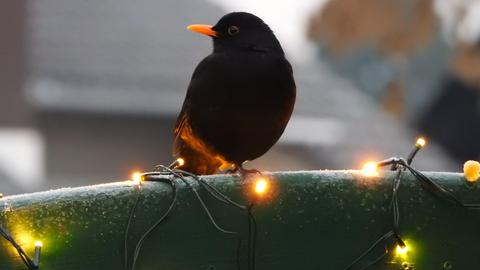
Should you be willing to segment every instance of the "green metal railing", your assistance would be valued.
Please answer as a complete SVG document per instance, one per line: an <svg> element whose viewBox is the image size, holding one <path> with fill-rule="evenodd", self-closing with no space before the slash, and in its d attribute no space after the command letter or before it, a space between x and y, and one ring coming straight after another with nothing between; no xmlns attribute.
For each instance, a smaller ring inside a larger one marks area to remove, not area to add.
<svg viewBox="0 0 480 270"><path fill-rule="evenodd" d="M228 175L217 175L202 178L231 199L244 205L256 202L251 212L256 221L256 240L251 238L253 228L246 211L223 203L211 196L198 182L188 177L189 186L176 178L178 198L169 216L147 236L136 263L136 269L204 270L237 269L306 269L342 270L391 228L392 216L390 205L394 172L384 172L375 177L366 177L356 171L303 171L266 174L271 186L260 199L252 190L252 182ZM134 247L140 236L165 213L172 200L172 187L163 182L144 182L139 189L130 181L76 188L68 188L37 193L0 198L0 221L26 252L33 257L35 240L43 241L40 264L42 270L125 269L124 238L128 219L138 195L139 200L130 227L127 244L130 270ZM363 259L364 265L386 251L384 258L369 269L420 269L424 270L445 269L480 269L480 211L469 211L440 199L423 189L416 178L405 171L398 195L400 214L400 231L409 248L406 254L400 255L390 246L380 246ZM480 186L466 183L461 173L424 173L431 179L452 191L463 202L480 203ZM6 240L0 238L0 270L22 270L26 269L15 250ZM218 225L239 235L221 233L214 226L191 188L196 188ZM254 265L250 264L254 255Z"/></svg>

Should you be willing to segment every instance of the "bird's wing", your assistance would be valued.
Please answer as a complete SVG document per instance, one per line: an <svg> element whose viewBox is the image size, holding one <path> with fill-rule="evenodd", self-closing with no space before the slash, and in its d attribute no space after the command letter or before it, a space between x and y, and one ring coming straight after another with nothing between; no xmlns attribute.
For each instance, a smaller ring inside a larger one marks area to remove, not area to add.
<svg viewBox="0 0 480 270"><path fill-rule="evenodd" d="M204 77L204 73L207 69L208 65L216 60L211 54L210 56L208 56L200 62L194 71L185 97L183 105L176 122L174 130L174 134L173 155L177 157L185 146L185 142L182 138L182 134L191 133L191 127L189 123L189 118L188 116L191 110L192 105L192 97L194 100L196 96L202 95L209 96L205 93L198 93L200 88L204 88L201 85L202 78Z"/></svg>
<svg viewBox="0 0 480 270"><path fill-rule="evenodd" d="M174 137L173 150L172 152L174 156L178 156L183 146L183 141L181 140L181 136L180 136L185 127L186 123L186 117L185 113L181 112L177 119L174 130Z"/></svg>

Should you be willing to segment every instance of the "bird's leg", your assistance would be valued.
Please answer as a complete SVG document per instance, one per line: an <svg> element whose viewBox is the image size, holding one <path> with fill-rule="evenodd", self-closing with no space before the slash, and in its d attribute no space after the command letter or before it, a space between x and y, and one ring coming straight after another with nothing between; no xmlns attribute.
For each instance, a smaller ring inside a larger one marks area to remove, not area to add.
<svg viewBox="0 0 480 270"><path fill-rule="evenodd" d="M246 179L249 174L259 174L260 176L264 175L259 170L255 169L245 169L242 164L237 166L237 170L238 170L243 179Z"/></svg>
<svg viewBox="0 0 480 270"><path fill-rule="evenodd" d="M236 174L239 170L240 169L236 166L235 166L232 168L228 169L223 172L226 174Z"/></svg>

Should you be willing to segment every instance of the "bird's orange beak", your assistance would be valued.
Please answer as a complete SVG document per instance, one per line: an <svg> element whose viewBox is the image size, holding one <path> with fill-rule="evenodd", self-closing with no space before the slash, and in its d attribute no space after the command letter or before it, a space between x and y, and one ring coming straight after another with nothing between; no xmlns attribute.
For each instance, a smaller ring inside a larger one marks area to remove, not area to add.
<svg viewBox="0 0 480 270"><path fill-rule="evenodd" d="M197 32L202 34L214 37L218 37L218 33L216 31L212 30L212 26L211 25L195 24L194 24L192 25L187 26L187 29L193 31L193 32Z"/></svg>

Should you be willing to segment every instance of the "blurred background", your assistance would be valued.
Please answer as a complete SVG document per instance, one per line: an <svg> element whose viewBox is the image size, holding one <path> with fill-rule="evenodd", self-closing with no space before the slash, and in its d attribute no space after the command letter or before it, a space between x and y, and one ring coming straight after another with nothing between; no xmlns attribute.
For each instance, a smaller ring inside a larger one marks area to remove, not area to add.
<svg viewBox="0 0 480 270"><path fill-rule="evenodd" d="M359 168L364 161L407 155L418 134L429 138L429 145L416 159L418 169L459 171L465 160L480 158L480 0L304 0L300 1L254 0L140 0L136 1L120 0L80 1L73 0L3 1L0 12L0 193L11 194L68 186L78 186L127 179L133 170L148 170L157 163L170 164L171 158L172 130L194 68L212 50L209 38L187 31L184 26L194 23L213 24L228 11L248 11L261 17L271 26L282 44L293 67L297 83L297 102L294 114L280 142L264 156L248 165L264 170L340 169Z"/></svg>

